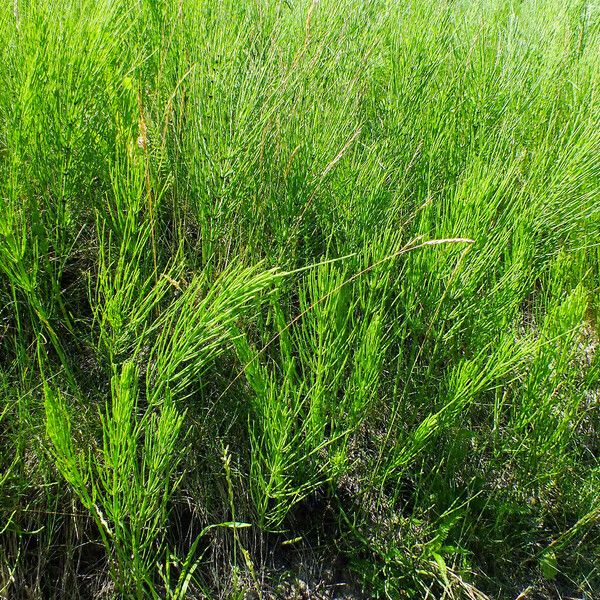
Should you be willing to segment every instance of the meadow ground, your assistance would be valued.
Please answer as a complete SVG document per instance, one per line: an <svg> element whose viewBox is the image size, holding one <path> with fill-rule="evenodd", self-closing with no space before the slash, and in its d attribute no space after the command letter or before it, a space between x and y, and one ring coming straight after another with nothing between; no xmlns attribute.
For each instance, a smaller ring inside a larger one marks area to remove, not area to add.
<svg viewBox="0 0 600 600"><path fill-rule="evenodd" d="M13 0L0 6L0 598L378 598L485 599L600 598L600 360L597 319L600 294L600 4L592 0Z"/></svg>

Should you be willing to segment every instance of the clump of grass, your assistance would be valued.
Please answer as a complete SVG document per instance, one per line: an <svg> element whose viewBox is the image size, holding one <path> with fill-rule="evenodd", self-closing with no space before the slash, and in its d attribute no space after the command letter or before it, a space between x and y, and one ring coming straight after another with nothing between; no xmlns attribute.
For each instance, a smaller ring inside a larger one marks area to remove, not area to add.
<svg viewBox="0 0 600 600"><path fill-rule="evenodd" d="M47 386L45 393L48 438L52 441L56 467L94 519L108 555L112 576L120 591L133 597L143 598L154 591L153 581L149 578L164 553L164 534L168 518L167 505L177 483L173 478L185 448L179 435L185 415L178 413L170 397L165 397L158 415L151 404L139 418L137 379L135 367L130 363L125 363L121 372L113 377L111 395L111 406L107 407L100 421L103 437L99 452L76 450L72 438L72 429L64 399Z"/></svg>

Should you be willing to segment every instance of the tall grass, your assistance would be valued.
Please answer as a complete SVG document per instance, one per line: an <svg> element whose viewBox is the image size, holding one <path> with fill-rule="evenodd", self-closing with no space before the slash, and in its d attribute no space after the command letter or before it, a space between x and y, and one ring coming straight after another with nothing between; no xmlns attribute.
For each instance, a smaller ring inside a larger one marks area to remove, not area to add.
<svg viewBox="0 0 600 600"><path fill-rule="evenodd" d="M336 588L358 597L474 598L595 597L600 587L600 360L597 350L600 273L600 6L591 0L456 1L328 0L67 0L61 3L14 0L0 10L0 598L292 597L299 579L310 594Z"/></svg>

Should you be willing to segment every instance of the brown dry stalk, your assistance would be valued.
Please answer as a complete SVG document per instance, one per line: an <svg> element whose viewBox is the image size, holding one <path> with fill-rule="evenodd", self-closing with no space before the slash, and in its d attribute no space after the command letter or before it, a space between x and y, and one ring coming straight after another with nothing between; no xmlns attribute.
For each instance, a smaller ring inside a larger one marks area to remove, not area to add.
<svg viewBox="0 0 600 600"><path fill-rule="evenodd" d="M149 168L148 142L147 127L144 112L144 108L140 89L138 93L139 124L140 134L138 138L138 145L144 152L144 172L147 194L148 208L150 219L150 225L152 248L154 271L155 275L158 273L157 262L157 251L155 233L154 211L151 182Z"/></svg>

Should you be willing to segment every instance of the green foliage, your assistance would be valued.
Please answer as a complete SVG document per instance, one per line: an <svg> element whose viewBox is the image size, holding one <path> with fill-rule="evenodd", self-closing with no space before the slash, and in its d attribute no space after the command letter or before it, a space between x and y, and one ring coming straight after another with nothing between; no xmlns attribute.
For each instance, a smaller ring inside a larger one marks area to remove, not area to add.
<svg viewBox="0 0 600 600"><path fill-rule="evenodd" d="M337 576L369 597L517 597L525 587L538 594L591 595L600 587L600 444L598 321L600 278L600 9L590 0L459 1L315 0L65 0L15 0L0 7L0 516L0 597L239 597L275 587L281 565L270 558L282 550L288 571L300 570L292 555L313 556L314 569L335 554L346 567Z"/></svg>
<svg viewBox="0 0 600 600"><path fill-rule="evenodd" d="M185 417L178 412L169 395L165 398L158 413L152 404L139 417L137 373L132 363L125 363L120 374L115 374L112 381L111 403L100 417L103 439L97 452L75 449L68 411L64 399L48 387L45 391L46 429L53 446L56 467L94 519L108 553L115 580L123 593L139 598L157 595L151 578L153 570L164 552L164 534L168 518L168 502L177 484L173 477L185 450L179 434Z"/></svg>

